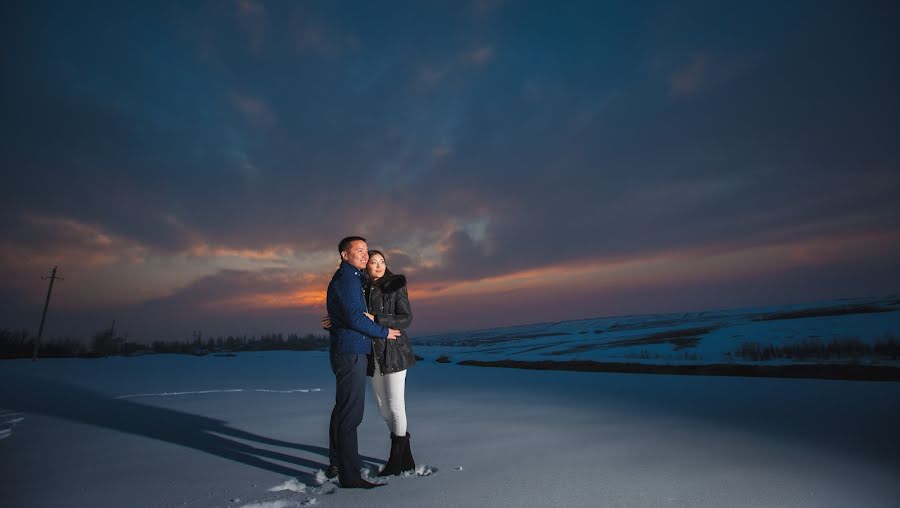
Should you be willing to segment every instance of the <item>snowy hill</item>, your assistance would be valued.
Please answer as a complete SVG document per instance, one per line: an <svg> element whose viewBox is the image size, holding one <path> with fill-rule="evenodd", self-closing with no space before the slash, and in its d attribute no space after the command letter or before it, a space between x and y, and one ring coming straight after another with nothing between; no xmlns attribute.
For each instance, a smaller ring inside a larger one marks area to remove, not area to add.
<svg viewBox="0 0 900 508"><path fill-rule="evenodd" d="M815 304L712 311L689 313L624 316L538 324L431 336L417 339L417 353L433 359L445 357L451 361L478 364L489 362L518 366L563 368L567 365L592 363L601 371L604 364L640 364L646 368L665 365L688 366L723 365L765 367L774 372L778 367L804 365L808 366L825 365L831 368L842 365L894 368L900 366L900 298L886 297L834 301Z"/></svg>

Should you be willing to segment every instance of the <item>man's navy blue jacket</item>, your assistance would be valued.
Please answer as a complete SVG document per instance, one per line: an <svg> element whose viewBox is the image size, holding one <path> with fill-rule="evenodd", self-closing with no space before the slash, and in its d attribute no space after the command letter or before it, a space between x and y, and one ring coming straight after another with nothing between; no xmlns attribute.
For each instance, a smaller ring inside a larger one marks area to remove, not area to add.
<svg viewBox="0 0 900 508"><path fill-rule="evenodd" d="M388 331L386 327L376 324L364 315L367 310L363 289L363 281L366 275L343 260L334 275L328 287L327 294L327 311L331 321L330 329L331 353L368 354L372 351L371 337L383 340L387 338Z"/></svg>

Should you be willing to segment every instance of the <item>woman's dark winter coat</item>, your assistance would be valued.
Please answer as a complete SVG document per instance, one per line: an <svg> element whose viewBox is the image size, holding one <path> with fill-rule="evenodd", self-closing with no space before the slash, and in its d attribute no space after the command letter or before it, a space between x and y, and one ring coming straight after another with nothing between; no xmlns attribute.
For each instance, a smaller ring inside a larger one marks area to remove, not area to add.
<svg viewBox="0 0 900 508"><path fill-rule="evenodd" d="M375 362L379 365L382 374L394 373L407 369L415 364L415 358L406 330L412 322L412 314L404 275L387 272L381 278L366 285L365 291L369 313L374 315L378 324L387 327L401 330L401 335L395 340L374 340L372 354L369 359L368 376L374 376Z"/></svg>

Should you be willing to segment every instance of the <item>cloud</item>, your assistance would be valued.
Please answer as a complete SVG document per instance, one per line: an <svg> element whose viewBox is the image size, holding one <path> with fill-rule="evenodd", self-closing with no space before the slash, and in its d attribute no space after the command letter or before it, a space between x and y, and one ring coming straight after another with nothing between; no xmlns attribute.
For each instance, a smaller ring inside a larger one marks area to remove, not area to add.
<svg viewBox="0 0 900 508"><path fill-rule="evenodd" d="M189 255L202 258L217 257L232 257L255 261L272 261L283 260L295 256L292 248L285 246L278 246L259 249L249 249L245 248L241 249L230 248L226 246L213 246L207 243L199 243L189 249Z"/></svg>
<svg viewBox="0 0 900 508"><path fill-rule="evenodd" d="M494 58L494 51L493 46L489 45L475 49L468 53L465 57L467 61L477 66L483 66L489 63Z"/></svg>
<svg viewBox="0 0 900 508"><path fill-rule="evenodd" d="M358 51L361 47L361 42L354 35L347 33L342 33L326 27L313 25L304 25L296 30L292 36L292 45L295 50L301 53L310 53L322 56L337 57L347 53Z"/></svg>
<svg viewBox="0 0 900 508"><path fill-rule="evenodd" d="M230 98L232 103L239 112L250 122L258 127L267 129L275 126L277 122L275 115L265 100L253 96L236 93L231 93Z"/></svg>
<svg viewBox="0 0 900 508"><path fill-rule="evenodd" d="M266 9L264 4L256 0L236 0L237 14L239 25L249 48L253 53L258 54L263 50L266 44L268 22Z"/></svg>
<svg viewBox="0 0 900 508"><path fill-rule="evenodd" d="M625 257L618 259L598 259L559 263L497 275L476 272L456 273L452 270L408 275L417 300L422 302L467 296L479 300L489 300L495 295L521 291L561 292L587 290L601 286L607 291L665 286L688 285L701 281L741 280L793 267L802 268L821 267L863 258L877 250L900 251L900 235L882 233L819 238L806 241L792 241L768 245L726 248L715 246L649 254L644 257ZM253 271L224 270L198 280L163 299L169 305L240 312L254 309L291 307L299 311L319 312L324 304L325 291L331 272L299 273L287 268L272 268ZM445 238L446 257L441 261L455 268L483 257L484 251L467 235L458 231ZM408 261L401 253L388 251L389 265L399 273ZM813 259L808 256L813 252L818 253Z"/></svg>
<svg viewBox="0 0 900 508"><path fill-rule="evenodd" d="M127 281L133 281L131 274L144 270L153 251L137 240L110 233L101 224L88 223L71 218L36 215L25 215L20 218L14 227L29 229L29 235L8 238L0 242L0 276L4 281L4 287L17 291L25 304L36 304L43 299L46 287L38 278L48 273L53 266L59 266L59 275L65 279L64 286L55 288L54 305L71 308L86 308L94 305L140 300L139 289Z"/></svg>
<svg viewBox="0 0 900 508"><path fill-rule="evenodd" d="M305 333L320 331L319 320L324 313L324 296L331 273L304 274L290 268L270 268L261 270L222 270L200 278L166 296L120 309L123 325L142 330L141 338L169 338L186 337L190 330L199 329L207 336L292 332ZM152 316L167 316L166 322L152 323Z"/></svg>
<svg viewBox="0 0 900 508"><path fill-rule="evenodd" d="M417 87L428 90L432 89L439 85L446 75L448 71L425 65L417 71L416 81Z"/></svg>
<svg viewBox="0 0 900 508"><path fill-rule="evenodd" d="M335 19L324 16L320 12L305 5L290 3L290 9L282 13L281 27L285 46L293 55L337 58L352 55L364 49L362 43L349 27L345 19Z"/></svg>
<svg viewBox="0 0 900 508"><path fill-rule="evenodd" d="M441 143L432 149L432 156L435 161L443 159L447 157L452 153L452 149L449 145L445 143Z"/></svg>
<svg viewBox="0 0 900 508"><path fill-rule="evenodd" d="M21 250L24 255L10 256L9 262L13 257L32 264L45 264L54 260L63 259L70 260L83 265L100 265L124 262L135 264L143 261L146 248L138 242L106 231L100 224L84 222L70 217L35 215L28 214L20 217L20 227L29 229L34 242L24 245L5 243L8 248Z"/></svg>
<svg viewBox="0 0 900 508"><path fill-rule="evenodd" d="M701 92L721 88L749 73L753 67L760 65L761 59L758 53L751 51L732 54L725 54L708 51L695 51L682 54L662 56L656 62L656 72L662 72L667 82L669 96L676 98L681 98L697 94Z"/></svg>
<svg viewBox="0 0 900 508"><path fill-rule="evenodd" d="M705 54L699 53L691 55L688 62L683 66L673 72L670 78L670 93L677 97L692 94L706 84L709 78L710 66L710 57Z"/></svg>
<svg viewBox="0 0 900 508"><path fill-rule="evenodd" d="M0 219L5 276L11 291L39 302L44 288L39 278L58 260L67 279L58 303L81 309L165 299L209 276L234 286L200 310L212 322L217 312L238 324L234 308L286 317L278 301L300 308L315 300L314 283L268 287L252 277L241 289L237 274L273 269L328 275L335 265L334 243L345 234L362 234L389 253L389 263L435 295L503 287L511 301L542 300L527 284L548 284L579 267L648 259L693 249L754 252L753 247L800 242L793 255L771 258L787 267L834 266L846 256L821 256L828 248L813 239L897 230L900 215L895 90L891 53L868 37L837 40L824 13L789 32L753 6L760 30L685 8L670 32L656 30L660 9L593 7L591 13L547 10L554 24L530 6L513 3L474 24L469 6L417 3L403 16L359 6L236 2L231 10L190 2L173 9L116 10L117 24L75 7L63 7L66 30L48 30L40 16L25 16L6 47L17 68L2 84L5 121ZM583 19L615 20L616 28L600 30ZM657 61L648 80L642 62ZM639 283L641 271L622 270ZM863 19L878 14L854 10Z"/></svg>
<svg viewBox="0 0 900 508"><path fill-rule="evenodd" d="M188 308L203 309L223 308L227 310L268 307L294 306L298 302L288 296L301 292L313 291L324 292L330 278L330 274L321 273L311 274L303 274L291 268L265 268L256 270L221 270L193 281L189 284L176 290L170 295L147 303L147 305L180 305ZM287 301L281 302L271 297L284 294ZM255 301L260 297L265 297L265 301Z"/></svg>
<svg viewBox="0 0 900 508"><path fill-rule="evenodd" d="M462 86L471 79L471 69L486 67L494 58L494 45L486 45L469 50L462 51L443 59L431 59L427 62L419 65L415 70L413 80L414 88L420 91L433 91L444 85L455 87Z"/></svg>
<svg viewBox="0 0 900 508"><path fill-rule="evenodd" d="M484 18L495 13L501 6L507 2L507 0L471 0L477 16Z"/></svg>
<svg viewBox="0 0 900 508"><path fill-rule="evenodd" d="M34 303L42 298L44 289L37 279L57 264L67 284L55 297L55 305L69 309L88 309L142 302L158 298L167 298L176 292L178 287L206 277L219 271L273 273L265 270L294 270L298 273L324 273L335 264L334 255L311 251L295 252L290 245L271 245L252 248L238 248L204 241L198 236L197 241L181 251L172 252L158 249L135 240L111 233L100 224L90 224L72 218L24 215L9 231L28 230L29 236L17 235L0 243L0 274L9 290L15 289L26 296L27 301Z"/></svg>
<svg viewBox="0 0 900 508"><path fill-rule="evenodd" d="M567 262L495 276L488 276L470 280L422 281L414 277L409 279L411 300L418 315L427 320L429 330L467 329L612 315L619 313L697 311L711 308L782 303L811 298L794 285L803 280L805 285L818 276L819 299L852 294L878 295L893 291L890 283L877 283L873 275L881 269L866 265L862 260L877 258L883 261L900 252L900 234L886 232L874 234L850 234L838 237L826 236L807 240L728 248L715 246L649 254L645 256ZM454 309L453 315L465 314L471 318L464 327L447 318L446 309ZM882 274L892 278L896 268Z"/></svg>

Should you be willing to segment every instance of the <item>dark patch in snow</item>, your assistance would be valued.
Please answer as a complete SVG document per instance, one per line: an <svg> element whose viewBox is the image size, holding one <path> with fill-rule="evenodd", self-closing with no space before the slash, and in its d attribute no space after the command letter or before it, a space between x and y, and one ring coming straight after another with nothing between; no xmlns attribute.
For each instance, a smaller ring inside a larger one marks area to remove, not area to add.
<svg viewBox="0 0 900 508"><path fill-rule="evenodd" d="M644 337L616 340L607 342L583 344L572 348L549 352L544 354L557 356L562 355L575 354L598 349L607 349L668 343L672 345L676 351L695 346L700 342L699 336L704 335L718 328L714 326L704 327L670 330L657 333Z"/></svg>
<svg viewBox="0 0 900 508"><path fill-rule="evenodd" d="M498 335L490 334L483 334L475 336L469 336L465 338L450 340L441 343L440 345L451 346L459 346L470 347L500 342L526 340L549 337L555 337L572 335L572 332L560 332L533 333L513 334L502 334ZM435 345L434 343L425 341L414 341L413 344L430 345Z"/></svg>
<svg viewBox="0 0 900 508"><path fill-rule="evenodd" d="M893 312L897 310L873 305L849 305L851 306L832 307L808 309L773 313L764 315L754 319L754 321L767 321L797 319L847 315L854 314L862 314L886 312Z"/></svg>
<svg viewBox="0 0 900 508"><path fill-rule="evenodd" d="M839 364L769 365L725 364L690 365L667 365L586 361L581 360L565 361L518 361L512 360L490 361L465 360L457 364L468 366L514 368L518 369L649 374L761 377L829 379L869 381L900 381L900 368L886 366Z"/></svg>

